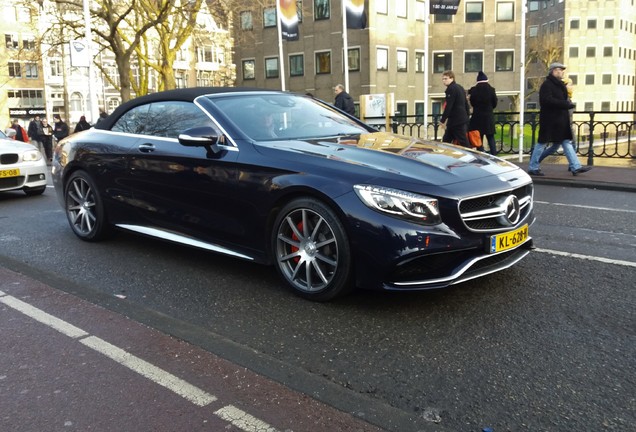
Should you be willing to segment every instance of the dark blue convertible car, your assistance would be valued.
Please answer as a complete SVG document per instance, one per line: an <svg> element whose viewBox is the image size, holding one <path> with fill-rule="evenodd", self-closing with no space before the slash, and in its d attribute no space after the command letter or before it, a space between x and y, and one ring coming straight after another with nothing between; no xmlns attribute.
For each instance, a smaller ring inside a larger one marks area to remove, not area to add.
<svg viewBox="0 0 636 432"><path fill-rule="evenodd" d="M285 282L297 293L311 300L326 301L357 287L390 290L413 290L439 288L506 269L527 255L533 244L528 230L533 222L533 186L528 174L507 161L454 145L425 141L381 132L323 102L304 95L253 89L229 88L191 88L151 94L124 103L94 129L72 135L58 144L53 163L53 179L58 197L75 234L85 241L99 241L119 228L260 263L274 265Z"/></svg>

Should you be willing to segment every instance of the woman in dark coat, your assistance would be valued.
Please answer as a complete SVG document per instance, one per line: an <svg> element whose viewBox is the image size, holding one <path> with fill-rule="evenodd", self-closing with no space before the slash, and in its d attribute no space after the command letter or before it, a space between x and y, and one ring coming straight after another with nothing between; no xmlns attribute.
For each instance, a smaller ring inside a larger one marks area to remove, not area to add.
<svg viewBox="0 0 636 432"><path fill-rule="evenodd" d="M488 79L485 73L480 71L477 76L477 81L476 85L469 89L468 93L470 103L473 109L472 115L469 123L468 130L477 130L481 133L482 144L484 141L484 135L488 142L489 150L492 155L497 155L495 139L495 132L494 109L497 105L498 101L495 89L488 83ZM481 149L485 152L483 144Z"/></svg>
<svg viewBox="0 0 636 432"><path fill-rule="evenodd" d="M81 132L79 131L87 130L91 128L91 126L86 120L85 116L81 116L79 121L76 126L74 130L74 133Z"/></svg>

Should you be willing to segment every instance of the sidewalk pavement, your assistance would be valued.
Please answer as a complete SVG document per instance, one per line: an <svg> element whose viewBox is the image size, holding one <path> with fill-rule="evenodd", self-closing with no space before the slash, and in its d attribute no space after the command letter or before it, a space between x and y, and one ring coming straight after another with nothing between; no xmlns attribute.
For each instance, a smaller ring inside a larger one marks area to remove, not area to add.
<svg viewBox="0 0 636 432"><path fill-rule="evenodd" d="M540 184L588 188L632 192L636 192L636 158L609 158L599 157L594 159L593 170L574 176L569 172L566 158L562 156L550 156L541 162L541 170L545 173L544 177L536 176L532 177L535 184ZM505 159L519 166L527 172L529 159L527 155L523 157L523 161L519 162L518 156L506 156ZM582 164L587 165L587 158L579 158Z"/></svg>

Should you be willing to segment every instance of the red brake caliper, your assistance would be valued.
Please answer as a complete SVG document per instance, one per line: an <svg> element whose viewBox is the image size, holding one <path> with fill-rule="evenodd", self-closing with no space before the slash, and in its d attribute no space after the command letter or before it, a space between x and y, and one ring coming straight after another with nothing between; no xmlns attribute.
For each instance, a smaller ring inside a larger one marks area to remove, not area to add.
<svg viewBox="0 0 636 432"><path fill-rule="evenodd" d="M302 221L297 224L297 228L299 232L303 232L303 223ZM292 232L292 237L291 235L292 240L296 241L300 241L295 233L296 232ZM292 245L291 248L291 252L294 253L298 251L300 249L297 247ZM295 263L298 263L300 259L301 258L297 256L293 258L293 259Z"/></svg>

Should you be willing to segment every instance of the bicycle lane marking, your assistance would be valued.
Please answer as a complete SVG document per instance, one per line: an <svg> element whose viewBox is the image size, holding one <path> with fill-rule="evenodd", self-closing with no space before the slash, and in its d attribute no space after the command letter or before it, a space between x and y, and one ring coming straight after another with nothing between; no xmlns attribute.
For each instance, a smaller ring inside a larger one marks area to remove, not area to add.
<svg viewBox="0 0 636 432"><path fill-rule="evenodd" d="M166 371L119 348L67 322L12 296L0 290L0 302L21 313L75 340L143 376L151 381L168 389L192 403L202 407L208 405L217 400L216 396L204 391ZM218 409L214 414L238 428L246 432L258 431L269 432L277 432L275 428L263 421L231 405Z"/></svg>

